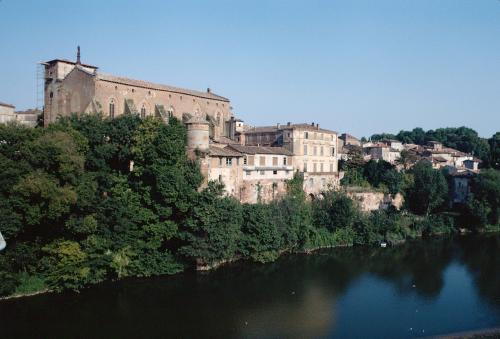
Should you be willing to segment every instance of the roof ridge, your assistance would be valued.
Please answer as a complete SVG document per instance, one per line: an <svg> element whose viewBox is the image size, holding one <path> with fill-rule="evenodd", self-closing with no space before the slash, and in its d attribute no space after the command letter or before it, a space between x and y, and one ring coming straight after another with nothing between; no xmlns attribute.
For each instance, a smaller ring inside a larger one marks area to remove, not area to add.
<svg viewBox="0 0 500 339"><path fill-rule="evenodd" d="M211 92L206 92L195 90L178 87L162 84L136 79L113 75L113 74L97 71L97 78L100 80L130 85L138 87L148 88L167 91L196 96L209 99L218 100L229 102L229 99Z"/></svg>

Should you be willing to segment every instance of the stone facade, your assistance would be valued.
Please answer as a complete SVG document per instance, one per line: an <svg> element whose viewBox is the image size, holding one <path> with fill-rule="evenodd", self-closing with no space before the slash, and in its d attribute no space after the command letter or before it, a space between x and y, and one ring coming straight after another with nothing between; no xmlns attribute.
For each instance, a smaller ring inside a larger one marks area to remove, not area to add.
<svg viewBox="0 0 500 339"><path fill-rule="evenodd" d="M5 103L0 102L0 123L5 123L10 121L14 121L16 120L16 116L14 112L15 108L15 106Z"/></svg>
<svg viewBox="0 0 500 339"><path fill-rule="evenodd" d="M242 163L242 180L239 198L242 203L255 203L259 202L266 203L270 202L286 194L286 181L292 179L294 171L293 162L293 154L286 149L279 147L264 147L233 145L229 145L228 147L243 154Z"/></svg>
<svg viewBox="0 0 500 339"><path fill-rule="evenodd" d="M398 210L402 207L404 200L402 195L398 193L394 196L385 193L379 192L347 192L347 195L355 201L357 202L361 210L365 212L369 212L379 210L385 210L391 206L393 206Z"/></svg>
<svg viewBox="0 0 500 339"><path fill-rule="evenodd" d="M320 127L316 124L289 124L272 127L249 128L240 120L234 118L229 100L213 93L209 89L205 92L179 88L115 76L100 72L97 67L81 63L79 53L76 62L58 59L45 62L45 93L44 122L46 126L57 119L74 113L101 114L106 117L114 118L122 114L136 114L142 117L157 116L167 121L171 115L186 123L187 130L187 148L188 156L199 161L205 184L212 180L223 183L227 194L245 203L269 202L286 194L287 180L292 179L295 171L302 172L304 177L304 188L307 194L316 195L327 189L339 187L337 157L337 133Z"/></svg>
<svg viewBox="0 0 500 339"><path fill-rule="evenodd" d="M276 126L264 127L256 127L248 129L238 135L240 143L245 145L283 147L293 154L294 169L304 174L304 189L307 194L316 195L329 188L335 188L339 186L337 151L337 133L326 129L320 128L318 124L294 124L288 123L285 125L276 124Z"/></svg>
<svg viewBox="0 0 500 339"><path fill-rule="evenodd" d="M268 203L286 194L286 182L293 178L292 154L284 148L278 147L251 147L231 144L229 145L211 145L208 152L198 157L201 164L202 171L207 181L217 181L224 184L225 193L237 199L243 203Z"/></svg>
<svg viewBox="0 0 500 339"><path fill-rule="evenodd" d="M155 115L167 119L170 115L181 119L188 119L192 116L203 116L209 123L210 136L216 138L229 134L227 122L233 117L229 100L213 93L208 88L206 92L185 89L115 76L99 72L97 67L64 60L57 59L45 63L45 97L44 118L45 126L54 121L60 116L67 116L73 113L100 113L106 116L115 117L125 113L138 114L142 116Z"/></svg>

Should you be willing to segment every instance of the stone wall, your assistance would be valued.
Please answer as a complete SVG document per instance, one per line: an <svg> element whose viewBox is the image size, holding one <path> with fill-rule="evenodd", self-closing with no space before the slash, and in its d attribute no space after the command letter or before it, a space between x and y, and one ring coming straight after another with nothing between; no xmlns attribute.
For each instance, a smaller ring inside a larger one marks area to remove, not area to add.
<svg viewBox="0 0 500 339"><path fill-rule="evenodd" d="M269 203L276 199L282 197L286 194L287 190L286 181L282 180L262 179L263 180L244 180L241 187L240 198L239 197L240 202L245 203L254 204L259 202L264 203Z"/></svg>
<svg viewBox="0 0 500 339"><path fill-rule="evenodd" d="M362 211L366 212L378 210L384 210L393 205L398 210L402 207L404 199L402 195L398 193L393 197L389 194L381 192L347 192L347 194L350 198L359 203L359 205Z"/></svg>

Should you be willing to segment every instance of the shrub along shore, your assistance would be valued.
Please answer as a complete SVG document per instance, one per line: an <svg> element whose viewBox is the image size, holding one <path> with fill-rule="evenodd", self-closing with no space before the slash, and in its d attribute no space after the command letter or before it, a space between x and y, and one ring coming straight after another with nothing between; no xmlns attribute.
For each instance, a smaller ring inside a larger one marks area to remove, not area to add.
<svg viewBox="0 0 500 339"><path fill-rule="evenodd" d="M0 296L27 295L41 291L77 290L106 280L171 274L198 267L210 268L222 263L241 259L265 263L275 260L282 253L305 252L327 247L377 244L382 241L397 243L416 237L453 232L459 227L477 231L498 229L499 220L500 174L496 169L483 170L474 180L473 193L467 203L459 209L449 209L448 178L446 173L432 169L429 164L419 163L410 170L400 173L386 163L358 163L355 157L343 165L347 174L343 185L362 183L365 187L386 190L390 194L403 193L407 203L401 211L393 209L368 213L361 212L356 203L341 191L325 191L320 199L308 202L303 191L301 175L297 175L288 182L288 192L281 200L268 204L246 205L224 195L220 184L211 181L205 189L199 189L203 179L197 164L188 159L185 152L186 131L182 123L172 118L167 126L155 118L142 119L128 114L115 119L84 115L62 119L46 128L31 129L16 125L0 125L0 214L0 230L9 244L0 255Z"/></svg>

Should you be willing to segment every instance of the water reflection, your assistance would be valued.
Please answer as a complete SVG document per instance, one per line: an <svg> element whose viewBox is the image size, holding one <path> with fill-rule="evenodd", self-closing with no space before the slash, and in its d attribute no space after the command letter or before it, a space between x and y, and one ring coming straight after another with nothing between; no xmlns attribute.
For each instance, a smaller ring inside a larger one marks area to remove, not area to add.
<svg viewBox="0 0 500 339"><path fill-rule="evenodd" d="M422 336L487 327L500 326L500 236L470 236L453 239L433 239L415 242L392 248L360 248L328 250L309 255L295 255L283 257L275 263L264 265L237 263L206 274L189 273L173 277L110 283L86 290L79 294L69 293L0 302L0 317L4 334L8 337L131 337L237 337L252 338L354 337L375 337L394 338ZM460 310L460 305L468 308L469 314Z"/></svg>

